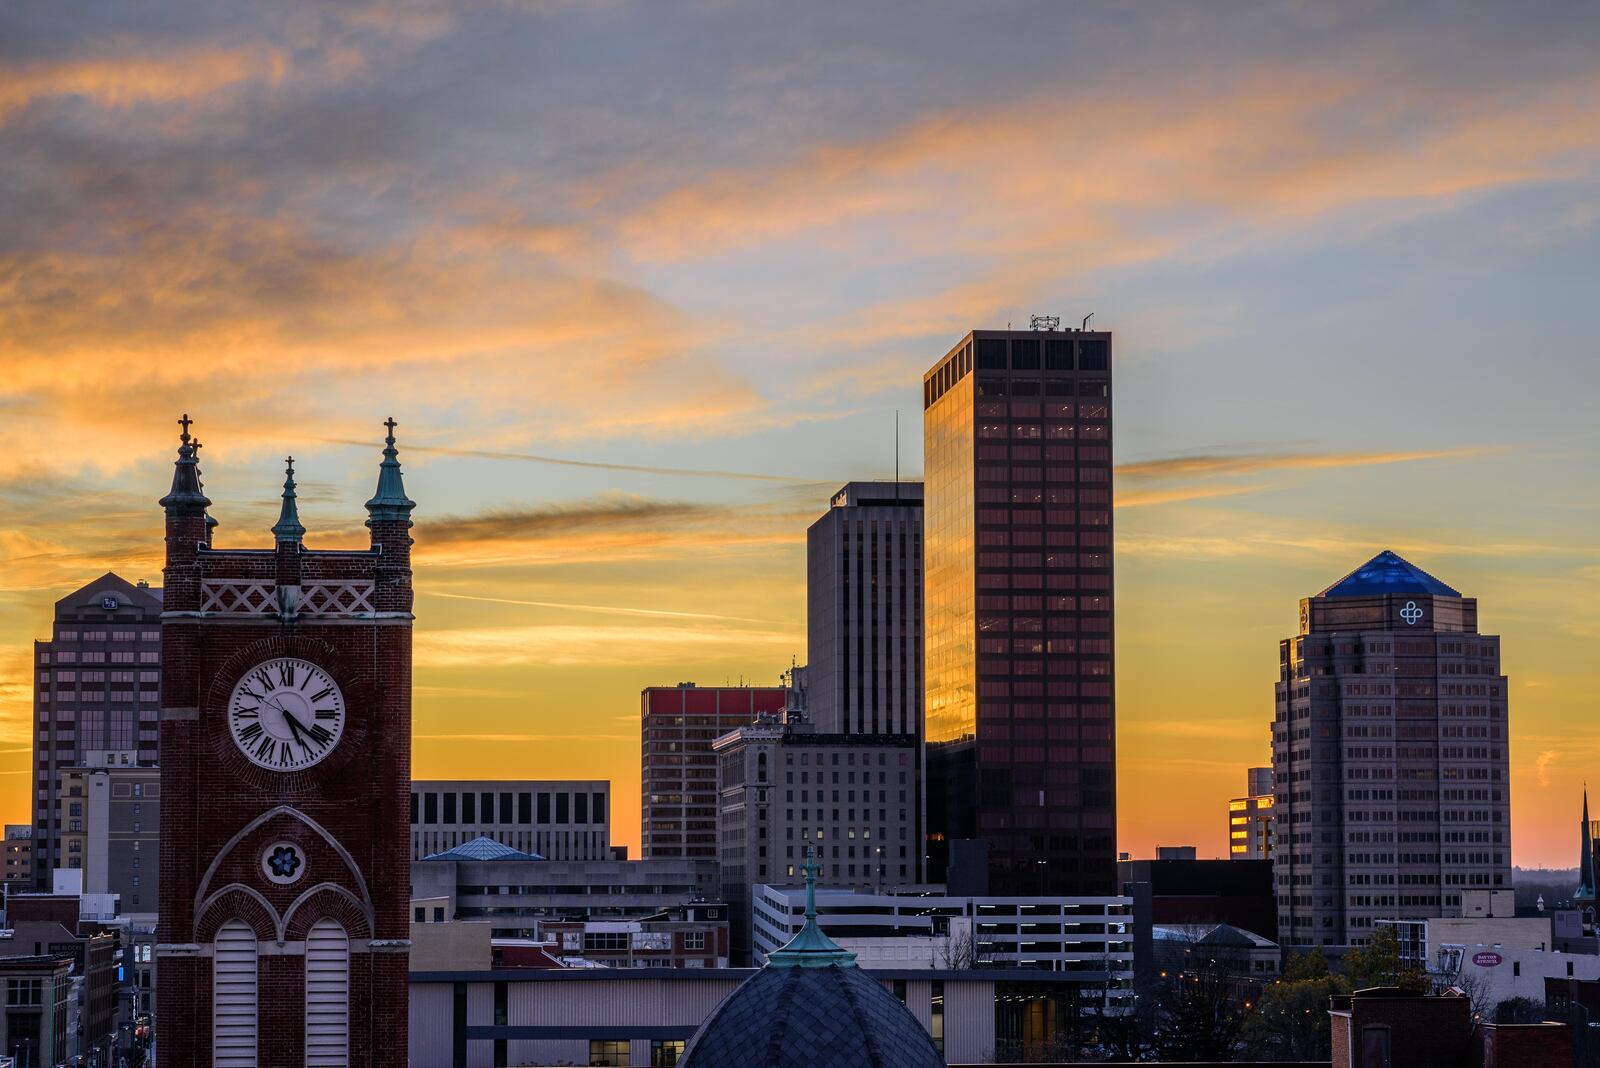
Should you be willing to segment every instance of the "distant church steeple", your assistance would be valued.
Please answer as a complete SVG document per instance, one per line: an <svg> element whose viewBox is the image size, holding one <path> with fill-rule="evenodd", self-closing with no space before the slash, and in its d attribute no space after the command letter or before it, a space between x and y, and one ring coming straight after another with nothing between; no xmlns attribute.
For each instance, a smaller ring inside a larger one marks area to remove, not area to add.
<svg viewBox="0 0 1600 1068"><path fill-rule="evenodd" d="M283 489L280 516L272 531L279 543L287 542L296 543L300 542L306 532L298 517L297 510L296 487L294 480L293 457L286 458L286 473Z"/></svg>
<svg viewBox="0 0 1600 1068"><path fill-rule="evenodd" d="M1579 870L1579 885L1575 893L1575 899L1593 902L1596 898L1596 886L1593 836L1585 785L1583 793L1583 803L1581 833L1581 850Z"/></svg>

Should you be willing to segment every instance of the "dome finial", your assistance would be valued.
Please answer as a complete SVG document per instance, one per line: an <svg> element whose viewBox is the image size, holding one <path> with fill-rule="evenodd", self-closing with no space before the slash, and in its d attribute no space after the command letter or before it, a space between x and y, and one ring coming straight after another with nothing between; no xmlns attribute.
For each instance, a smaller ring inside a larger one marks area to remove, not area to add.
<svg viewBox="0 0 1600 1068"><path fill-rule="evenodd" d="M286 457L286 475L283 487L280 517L272 529L278 543L299 543L306 532L298 519L297 508L296 485L294 480L293 457Z"/></svg>
<svg viewBox="0 0 1600 1068"><path fill-rule="evenodd" d="M806 860L802 867L806 881L805 925L783 948L774 951L768 955L768 965L772 967L801 967L814 968L836 966L843 968L855 968L856 954L841 948L824 933L818 924L815 897L816 876L822 868L816 861L814 849L808 846Z"/></svg>

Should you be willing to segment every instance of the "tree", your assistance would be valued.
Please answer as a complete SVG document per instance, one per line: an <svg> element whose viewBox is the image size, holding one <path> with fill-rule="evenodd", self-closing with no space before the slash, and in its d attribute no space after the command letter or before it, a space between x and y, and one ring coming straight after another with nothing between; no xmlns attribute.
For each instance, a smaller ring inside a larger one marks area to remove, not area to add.
<svg viewBox="0 0 1600 1068"><path fill-rule="evenodd" d="M1413 967L1401 967L1399 945L1392 927L1377 927L1365 946L1352 948L1342 959L1342 971L1356 990L1372 987L1398 987L1410 993L1423 994L1429 992L1431 985L1423 970Z"/></svg>
<svg viewBox="0 0 1600 1068"><path fill-rule="evenodd" d="M1245 1021L1242 1035L1253 1056L1269 1060L1327 1060L1332 1056L1328 1014L1330 996L1349 992L1350 986L1344 976L1330 974L1325 957L1314 951L1290 956L1280 979L1266 986L1254 1011Z"/></svg>
<svg viewBox="0 0 1600 1068"><path fill-rule="evenodd" d="M1238 981L1217 961L1195 957L1181 970L1170 976L1160 998L1158 1027L1155 1044L1161 1059L1179 1061L1227 1061L1233 1058L1243 1024L1242 999Z"/></svg>
<svg viewBox="0 0 1600 1068"><path fill-rule="evenodd" d="M1495 1007L1494 1020L1495 1024L1530 1024L1543 1022L1546 1017L1545 1006L1543 1002L1523 996L1519 996L1502 1001Z"/></svg>

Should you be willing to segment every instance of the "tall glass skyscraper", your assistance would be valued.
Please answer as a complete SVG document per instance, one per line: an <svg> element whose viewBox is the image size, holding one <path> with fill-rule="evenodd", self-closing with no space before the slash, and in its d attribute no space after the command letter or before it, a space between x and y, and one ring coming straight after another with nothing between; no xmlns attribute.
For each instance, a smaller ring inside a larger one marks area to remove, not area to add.
<svg viewBox="0 0 1600 1068"><path fill-rule="evenodd" d="M924 378L925 654L930 879L944 875L950 841L975 838L987 843L989 890L998 894L1101 894L1115 885L1115 793L1111 405L1111 334L1097 331L979 331L964 337Z"/></svg>

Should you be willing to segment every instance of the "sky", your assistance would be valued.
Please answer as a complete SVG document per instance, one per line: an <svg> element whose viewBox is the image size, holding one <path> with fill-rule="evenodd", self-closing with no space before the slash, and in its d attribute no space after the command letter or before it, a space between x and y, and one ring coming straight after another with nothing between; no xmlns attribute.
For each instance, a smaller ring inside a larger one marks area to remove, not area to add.
<svg viewBox="0 0 1600 1068"><path fill-rule="evenodd" d="M804 530L846 480L893 476L898 411L902 473L921 470L920 376L966 332L1053 314L1115 332L1119 848L1146 856L1160 843L1225 849L1226 803L1268 753L1278 640L1295 632L1298 602L1388 547L1477 599L1510 676L1513 860L1522 866L1575 864L1579 790L1600 749L1600 419L1600 64L1600 7L1586 3L618 3L71 4L14 0L0 9L0 817L27 822L32 639L47 635L53 601L106 570L160 584L161 514L180 412L194 416L221 546L267 546L286 453L295 455L309 547L360 546L386 416L394 415L416 520L415 776L611 778L615 839L638 846L638 690L679 681L770 683L805 652Z"/></svg>

